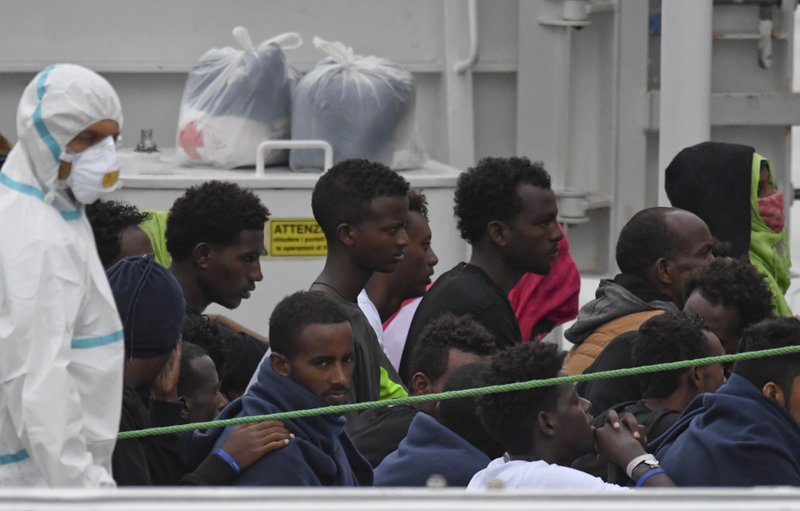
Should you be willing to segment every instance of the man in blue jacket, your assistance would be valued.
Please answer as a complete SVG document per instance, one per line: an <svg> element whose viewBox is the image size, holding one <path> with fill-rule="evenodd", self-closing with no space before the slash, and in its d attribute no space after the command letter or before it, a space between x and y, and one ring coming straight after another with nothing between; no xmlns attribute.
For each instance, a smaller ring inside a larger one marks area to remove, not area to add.
<svg viewBox="0 0 800 511"><path fill-rule="evenodd" d="M690 405L676 424L652 445L651 449L678 486L742 486L783 485L800 486L800 361L800 354L738 361L727 383L715 393L699 395ZM740 352L751 351L797 345L800 341L800 321L793 318L766 319L744 331L740 344Z"/></svg>
<svg viewBox="0 0 800 511"><path fill-rule="evenodd" d="M270 319L269 334L272 351L268 362L261 365L256 381L244 395L227 406L218 418L241 417L345 404L354 366L354 344L351 326L345 311L334 299L318 291L301 291L284 298L276 307ZM344 431L345 419L337 415L322 415L307 418L284 421L284 426L295 436L285 447L270 453L239 473L233 484L242 486L372 486L373 474L370 465L360 454ZM229 462L234 471L239 471L236 462L221 449L233 427L228 427L220 435L220 430L211 430L208 434L195 433L188 445L189 456L206 456L210 450Z"/></svg>

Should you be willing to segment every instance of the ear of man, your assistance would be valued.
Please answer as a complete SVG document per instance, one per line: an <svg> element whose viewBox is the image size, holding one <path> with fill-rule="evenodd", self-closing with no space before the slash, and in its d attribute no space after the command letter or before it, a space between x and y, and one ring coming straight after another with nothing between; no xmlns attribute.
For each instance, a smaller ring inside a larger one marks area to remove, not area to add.
<svg viewBox="0 0 800 511"><path fill-rule="evenodd" d="M674 281L674 270L671 261L665 258L658 258L655 263L655 270L657 279L666 287L670 286Z"/></svg>
<svg viewBox="0 0 800 511"><path fill-rule="evenodd" d="M357 236L357 231L355 227L347 223L343 223L336 226L336 234L338 239L343 245L347 246L351 246L355 243Z"/></svg>
<svg viewBox="0 0 800 511"><path fill-rule="evenodd" d="M770 381L765 384L762 388L762 394L768 399L773 401L782 408L786 408L786 398L785 394L783 390L780 386L775 383Z"/></svg>
<svg viewBox="0 0 800 511"><path fill-rule="evenodd" d="M188 420L190 411L190 408L188 402L185 397L182 396L178 398L179 412L179 417L184 420Z"/></svg>
<svg viewBox="0 0 800 511"><path fill-rule="evenodd" d="M557 427L557 421L553 415L545 411L541 411L537 416L537 424L541 433L547 436L552 437L556 435Z"/></svg>
<svg viewBox="0 0 800 511"><path fill-rule="evenodd" d="M688 379L688 383L694 388L698 389L703 387L704 378L704 374L701 367L695 366L696 367L691 367L685 377Z"/></svg>
<svg viewBox="0 0 800 511"><path fill-rule="evenodd" d="M274 371L283 376L288 377L290 372L289 367L289 362L287 358L282 354L274 352L270 352L270 362Z"/></svg>
<svg viewBox="0 0 800 511"><path fill-rule="evenodd" d="M487 225L487 235L496 245L503 247L509 242L510 236L509 227L505 222L498 220L492 220Z"/></svg>
<svg viewBox="0 0 800 511"><path fill-rule="evenodd" d="M210 245L206 242L203 242L196 244L192 251L192 257L196 264L201 268L206 269L212 256L212 250Z"/></svg>
<svg viewBox="0 0 800 511"><path fill-rule="evenodd" d="M431 382L427 376L420 372L416 372L411 379L411 384L414 395L420 395L429 394L431 391Z"/></svg>

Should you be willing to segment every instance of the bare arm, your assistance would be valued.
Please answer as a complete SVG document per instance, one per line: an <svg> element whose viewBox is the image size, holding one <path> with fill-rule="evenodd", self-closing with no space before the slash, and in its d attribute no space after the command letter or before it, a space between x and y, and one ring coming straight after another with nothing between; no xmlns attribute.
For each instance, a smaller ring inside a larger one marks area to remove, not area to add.
<svg viewBox="0 0 800 511"><path fill-rule="evenodd" d="M242 325L230 318L221 314L208 314L207 317L211 320L216 322L236 333L244 333L268 345L269 343L267 337L252 330Z"/></svg>
<svg viewBox="0 0 800 511"><path fill-rule="evenodd" d="M179 340L177 345L158 377L151 387L151 398L160 401L171 403L177 403L178 399L177 390L178 381L180 376L180 371L183 348L183 341Z"/></svg>

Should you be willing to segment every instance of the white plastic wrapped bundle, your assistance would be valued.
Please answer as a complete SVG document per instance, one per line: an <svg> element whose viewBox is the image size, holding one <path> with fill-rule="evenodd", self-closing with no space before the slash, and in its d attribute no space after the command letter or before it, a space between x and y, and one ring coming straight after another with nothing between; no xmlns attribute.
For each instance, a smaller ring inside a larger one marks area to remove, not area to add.
<svg viewBox="0 0 800 511"><path fill-rule="evenodd" d="M286 139L290 136L291 93L300 75L286 62L283 49L297 48L303 42L297 33L287 33L266 41L254 47L247 30L242 27L235 27L233 34L242 49L229 47L209 50L190 71L181 103L176 144L176 160L183 165L207 165L227 169L254 165L257 145L266 140ZM287 151L274 151L266 156L266 164L281 164L287 161Z"/></svg>
<svg viewBox="0 0 800 511"><path fill-rule="evenodd" d="M328 141L333 147L334 162L352 158L364 158L382 163L395 169L418 168L426 161L425 151L416 139L415 111L415 86L410 72L389 60L372 56L366 57L355 55L352 49L338 42L327 42L316 36L313 41L316 48L328 54L315 68L302 78L295 89L292 98L292 140L320 139ZM322 170L323 156L319 150L291 150L290 166L293 171Z"/></svg>

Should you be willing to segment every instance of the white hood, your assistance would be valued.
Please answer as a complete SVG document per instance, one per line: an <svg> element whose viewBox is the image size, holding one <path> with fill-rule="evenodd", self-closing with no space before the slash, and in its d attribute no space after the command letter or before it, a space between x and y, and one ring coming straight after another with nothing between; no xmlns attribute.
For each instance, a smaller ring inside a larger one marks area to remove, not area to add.
<svg viewBox="0 0 800 511"><path fill-rule="evenodd" d="M74 210L77 204L55 186L62 152L70 141L82 131L98 121L109 119L117 122L122 128L122 113L120 101L112 86L103 78L94 72L80 66L69 64L58 64L47 67L29 83L24 92L17 111L17 128L19 142L8 156L2 172L20 185L30 187L26 192L40 195L46 201L62 211Z"/></svg>
<svg viewBox="0 0 800 511"><path fill-rule="evenodd" d="M107 119L121 122L120 101L109 83L95 73L74 65L54 65L39 73L25 90L18 110L19 141L0 172L0 250L0 462L0 487L41 485L86 487L113 486L111 459L120 422L124 349L122 327L112 292L98 256L90 226L81 206L56 185L59 162L64 147L79 133L96 122Z"/></svg>

